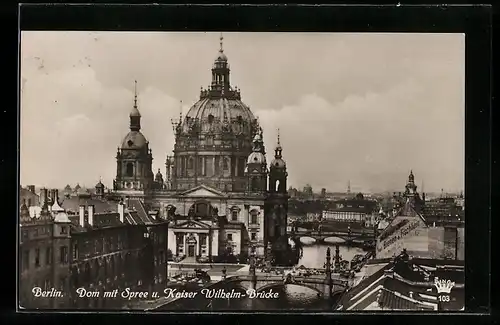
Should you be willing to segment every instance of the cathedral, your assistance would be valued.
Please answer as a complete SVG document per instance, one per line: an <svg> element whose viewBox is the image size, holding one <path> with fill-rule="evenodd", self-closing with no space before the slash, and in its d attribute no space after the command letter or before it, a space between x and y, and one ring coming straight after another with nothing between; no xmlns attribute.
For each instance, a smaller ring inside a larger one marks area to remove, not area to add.
<svg viewBox="0 0 500 325"><path fill-rule="evenodd" d="M224 52L221 35L220 49L211 69L212 79L210 86L200 91L199 99L189 110L186 115L173 122L175 137L173 155L167 157L165 175L159 170L154 174L152 168L153 155L147 140L141 131L141 116L137 103L137 90L130 118L130 131L125 137L117 153L117 172L112 192L123 199L134 198L139 199L150 213L158 213L160 217L169 220L168 246L174 257L188 261L221 261L228 256L239 257L239 261L245 262L250 249L254 246L256 254L276 264L294 263L287 235L287 217L288 203L286 162L283 160L279 134L272 161L268 166L263 138L263 131L249 107L242 102L240 89L231 86L228 58Z"/></svg>

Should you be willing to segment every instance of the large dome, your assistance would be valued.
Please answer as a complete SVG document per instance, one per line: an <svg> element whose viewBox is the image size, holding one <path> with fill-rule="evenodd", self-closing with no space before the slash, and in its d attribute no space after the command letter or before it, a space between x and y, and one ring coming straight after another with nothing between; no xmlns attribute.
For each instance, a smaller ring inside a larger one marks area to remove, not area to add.
<svg viewBox="0 0 500 325"><path fill-rule="evenodd" d="M183 131L187 132L192 128L194 123L198 123L200 133L221 133L226 125L232 128L234 133L251 134L251 125L255 123L256 119L249 107L244 104L241 100L233 98L207 98L201 99L190 108L183 122Z"/></svg>
<svg viewBox="0 0 500 325"><path fill-rule="evenodd" d="M172 187L177 190L185 190L203 184L223 191L238 192L245 191L248 187L248 178L245 174L245 169L248 156L252 153L252 139L258 131L258 122L248 106L242 102L240 90L230 85L230 69L226 56L223 52L221 39L221 48L211 70L212 78L211 84L206 88L201 89L199 99L189 110L184 118L175 123L175 138L174 157L176 169L172 179ZM263 157L257 157L258 161Z"/></svg>
<svg viewBox="0 0 500 325"><path fill-rule="evenodd" d="M148 143L144 135L139 131L130 131L125 137L122 142L122 149L140 149L144 148L147 144Z"/></svg>

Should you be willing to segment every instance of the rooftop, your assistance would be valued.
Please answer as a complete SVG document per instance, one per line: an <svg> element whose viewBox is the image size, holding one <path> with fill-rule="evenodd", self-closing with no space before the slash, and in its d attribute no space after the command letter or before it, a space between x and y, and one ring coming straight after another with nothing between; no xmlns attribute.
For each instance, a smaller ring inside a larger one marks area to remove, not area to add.
<svg viewBox="0 0 500 325"><path fill-rule="evenodd" d="M442 306L442 310L461 310L464 305L464 288L465 278L463 261L457 261L422 259L412 259L402 254L395 259L375 260L370 261L365 268L375 267L373 274L369 274L343 296L340 300L338 310L438 310L437 297L438 293L434 282L436 278L453 281L454 285L450 293L451 301Z"/></svg>

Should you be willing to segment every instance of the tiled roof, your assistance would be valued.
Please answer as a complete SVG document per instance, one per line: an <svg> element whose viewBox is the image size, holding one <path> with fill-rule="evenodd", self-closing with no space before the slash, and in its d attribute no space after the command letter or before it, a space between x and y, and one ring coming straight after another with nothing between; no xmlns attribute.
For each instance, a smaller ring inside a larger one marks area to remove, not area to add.
<svg viewBox="0 0 500 325"><path fill-rule="evenodd" d="M449 261L437 260L412 259L409 263L397 262L390 262L373 274L364 279L360 283L349 290L341 299L338 310L372 310L379 309L402 310L434 310L437 306L437 293L433 281L434 277L450 280L456 283L450 295L452 300L441 309L452 310L460 310L464 304L464 278L463 262L454 261L453 265L447 265Z"/></svg>
<svg viewBox="0 0 500 325"><path fill-rule="evenodd" d="M84 220L86 227L81 227L79 223L79 214L69 216L70 222L71 220L73 226L73 230L77 232L82 232L97 228L111 227L120 226L124 224L137 225L151 224L155 221L148 218L149 222L145 222L140 216L138 212L133 210L128 210L130 211L125 211L124 218L124 223L121 223L119 213L115 212L107 213L95 213L93 219L94 225L92 228L88 227L88 214L85 215Z"/></svg>
<svg viewBox="0 0 500 325"><path fill-rule="evenodd" d="M130 198L128 202L129 206L130 207L135 211L138 219L138 223L136 224L150 224L154 223L154 219L151 218L146 211L146 210L143 204L139 199L135 198Z"/></svg>
<svg viewBox="0 0 500 325"><path fill-rule="evenodd" d="M93 228L114 227L124 225L120 221L118 213L111 212L113 213L100 213L94 214L93 221L94 225ZM77 232L84 232L93 229L88 227L88 215L85 215L84 220L86 227L83 227L80 225L79 214L68 216L72 224L72 229Z"/></svg>
<svg viewBox="0 0 500 325"><path fill-rule="evenodd" d="M381 290L378 300L379 307L392 310L435 310L435 304L423 304L411 298L401 295L396 292L390 291L385 288Z"/></svg>
<svg viewBox="0 0 500 325"><path fill-rule="evenodd" d="M76 196L74 197L66 198L62 201L61 205L67 212L77 214L79 213L79 206L82 205L86 206L90 205L94 205L94 213L101 213L118 212L118 202L108 201L90 197L82 197Z"/></svg>
<svg viewBox="0 0 500 325"><path fill-rule="evenodd" d="M125 222L126 220L129 224L136 225L140 225L153 223L149 221L146 222L141 218L139 213L136 211L127 211L129 212L125 212Z"/></svg>

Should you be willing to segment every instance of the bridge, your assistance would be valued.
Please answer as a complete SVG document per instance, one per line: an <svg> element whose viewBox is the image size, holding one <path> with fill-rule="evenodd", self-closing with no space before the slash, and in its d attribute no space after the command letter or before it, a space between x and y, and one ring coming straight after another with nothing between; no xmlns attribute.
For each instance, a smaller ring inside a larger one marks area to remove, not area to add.
<svg viewBox="0 0 500 325"><path fill-rule="evenodd" d="M348 286L348 280L330 278L331 282L324 276L293 276L271 275L265 274L267 275L258 275L254 277L250 275L242 276L234 276L226 278L226 283L232 283L236 282L246 291L251 289L255 290L256 293L268 291L274 287L289 284L297 285L311 289L317 292L317 294L325 299L329 299L339 294L343 293Z"/></svg>
<svg viewBox="0 0 500 325"><path fill-rule="evenodd" d="M349 285L347 279L342 279L338 276L333 274L332 267L330 248L327 249L325 267L324 274L312 275L296 275L291 273L280 275L275 275L264 273L257 274L255 266L255 247L252 247L250 258L250 267L248 275L237 275L226 277L223 269L223 280L215 284L234 283L238 283L245 291L254 289L256 293L269 291L273 287L289 284L296 285L309 288L317 292L317 294L325 299L332 299L345 292Z"/></svg>
<svg viewBox="0 0 500 325"><path fill-rule="evenodd" d="M356 243L363 244L367 241L374 240L374 235L373 231L368 231L364 230L360 231L356 230L352 231L349 230L345 231L329 231L297 229L292 227L290 232L288 234L291 239L298 239L306 237L314 239L317 242L324 242L328 238L340 238L343 242L350 243Z"/></svg>

